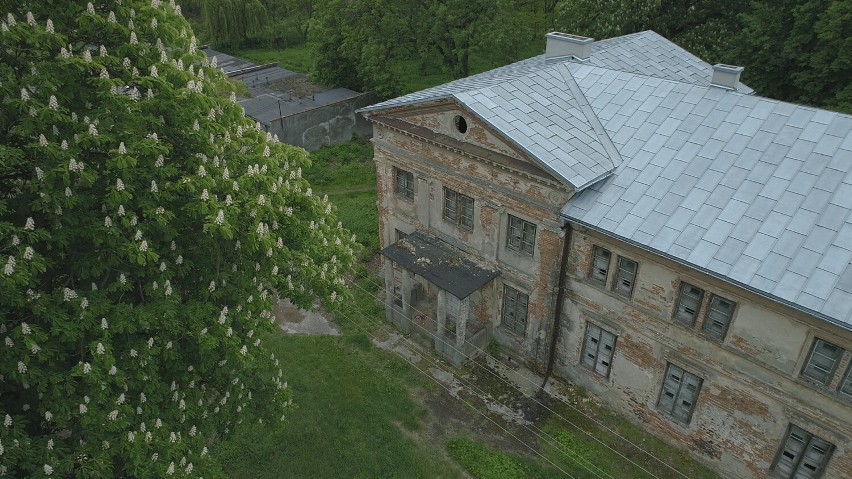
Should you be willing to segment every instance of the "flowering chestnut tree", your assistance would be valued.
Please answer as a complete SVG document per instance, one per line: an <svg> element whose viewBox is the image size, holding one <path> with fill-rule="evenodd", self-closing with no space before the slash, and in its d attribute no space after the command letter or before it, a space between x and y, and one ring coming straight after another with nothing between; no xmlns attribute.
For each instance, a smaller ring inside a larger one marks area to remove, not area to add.
<svg viewBox="0 0 852 479"><path fill-rule="evenodd" d="M319 298L332 305L347 294L342 277L354 263L353 240L334 218L328 199L315 196L300 173L307 164L306 152L279 143L243 115L222 73L201 52L178 6L156 0L44 1L1 2L0 33L0 423L0 475L15 477L216 477L222 470L207 448L239 421L282 420L292 400L286 385L286 367L263 348L261 332L271 329L273 303L279 293L304 306Z"/></svg>

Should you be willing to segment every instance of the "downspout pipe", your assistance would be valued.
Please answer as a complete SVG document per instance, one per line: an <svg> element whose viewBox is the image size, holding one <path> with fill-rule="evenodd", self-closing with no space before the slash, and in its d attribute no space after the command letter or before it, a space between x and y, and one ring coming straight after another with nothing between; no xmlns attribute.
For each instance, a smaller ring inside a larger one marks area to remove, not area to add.
<svg viewBox="0 0 852 479"><path fill-rule="evenodd" d="M548 357L548 361L543 381L537 395L540 397L543 393L546 385L552 373L555 361L557 348L558 336L560 330L565 292L566 275L572 237L572 228L570 223L566 221L562 228L564 232L564 239L561 257L556 302L554 313L553 327L550 336L550 344Z"/></svg>

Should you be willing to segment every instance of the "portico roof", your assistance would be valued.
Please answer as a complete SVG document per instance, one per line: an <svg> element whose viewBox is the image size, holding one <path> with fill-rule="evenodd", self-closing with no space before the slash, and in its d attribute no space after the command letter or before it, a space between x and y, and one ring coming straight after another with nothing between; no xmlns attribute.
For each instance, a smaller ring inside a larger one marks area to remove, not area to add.
<svg viewBox="0 0 852 479"><path fill-rule="evenodd" d="M382 249L381 254L406 269L424 278L460 299L464 299L499 275L499 271L484 268L468 259L466 253L452 246L439 238L420 232L416 232Z"/></svg>

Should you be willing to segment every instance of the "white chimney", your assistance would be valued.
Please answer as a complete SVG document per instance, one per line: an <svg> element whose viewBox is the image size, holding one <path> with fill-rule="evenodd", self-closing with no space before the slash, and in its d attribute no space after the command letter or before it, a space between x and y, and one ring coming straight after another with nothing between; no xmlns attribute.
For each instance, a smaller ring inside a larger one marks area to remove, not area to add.
<svg viewBox="0 0 852 479"><path fill-rule="evenodd" d="M722 64L713 65L713 72L711 84L715 86L736 91L740 76L744 69L744 67Z"/></svg>
<svg viewBox="0 0 852 479"><path fill-rule="evenodd" d="M557 32L546 33L546 43L545 60L565 60L576 59L581 61L585 61L589 59L591 53L591 49L594 39L592 38Z"/></svg>

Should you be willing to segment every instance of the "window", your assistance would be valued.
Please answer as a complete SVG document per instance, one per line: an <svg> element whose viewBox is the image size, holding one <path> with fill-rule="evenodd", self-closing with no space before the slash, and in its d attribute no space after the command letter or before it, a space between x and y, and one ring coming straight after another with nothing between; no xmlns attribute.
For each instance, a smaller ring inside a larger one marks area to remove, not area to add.
<svg viewBox="0 0 852 479"><path fill-rule="evenodd" d="M813 346L806 362L802 370L801 375L825 385L829 383L832 374L843 352L843 348L819 339L815 339Z"/></svg>
<svg viewBox="0 0 852 479"><path fill-rule="evenodd" d="M852 398L852 362L849 366L846 371L845 378L841 382L838 388L840 392Z"/></svg>
<svg viewBox="0 0 852 479"><path fill-rule="evenodd" d="M821 476L827 464L834 449L833 445L796 426L791 424L780 450L773 469L784 478L791 479L815 479Z"/></svg>
<svg viewBox="0 0 852 479"><path fill-rule="evenodd" d="M606 284L611 254L609 251L596 245L594 248L594 256L592 266L589 277L594 280L602 284Z"/></svg>
<svg viewBox="0 0 852 479"><path fill-rule="evenodd" d="M395 167L395 192L412 201L414 197L414 186L413 173Z"/></svg>
<svg viewBox="0 0 852 479"><path fill-rule="evenodd" d="M684 282L681 285L678 303L675 312L675 318L687 326L693 326L697 318L704 292L703 290Z"/></svg>
<svg viewBox="0 0 852 479"><path fill-rule="evenodd" d="M667 369L660 396L657 406L658 410L685 424L689 423L702 382L701 378L669 362Z"/></svg>
<svg viewBox="0 0 852 479"><path fill-rule="evenodd" d="M447 188L444 188L444 196L443 215L444 219L463 227L469 228L473 228L474 224L473 220L474 212L474 201L472 198Z"/></svg>
<svg viewBox="0 0 852 479"><path fill-rule="evenodd" d="M401 240L406 238L408 235L400 230L399 229L395 229L395 241L397 242Z"/></svg>
<svg viewBox="0 0 852 479"><path fill-rule="evenodd" d="M528 295L520 292L509 286L504 286L502 321L503 326L518 334L525 334L525 329L527 316L528 300Z"/></svg>
<svg viewBox="0 0 852 479"><path fill-rule="evenodd" d="M613 287L614 291L623 295L627 296L631 295L634 282L637 270L637 263L624 257L619 257L615 283Z"/></svg>
<svg viewBox="0 0 852 479"><path fill-rule="evenodd" d="M615 335L591 323L588 323L584 343L581 363L585 366L603 376L608 377L610 371L616 338Z"/></svg>
<svg viewBox="0 0 852 479"><path fill-rule="evenodd" d="M507 246L511 249L527 254L532 255L534 251L535 238L536 232L536 225L511 215L508 215L508 229Z"/></svg>
<svg viewBox="0 0 852 479"><path fill-rule="evenodd" d="M703 333L719 341L723 340L726 334L733 315L736 303L719 296L713 295L710 302L709 309L702 328Z"/></svg>

